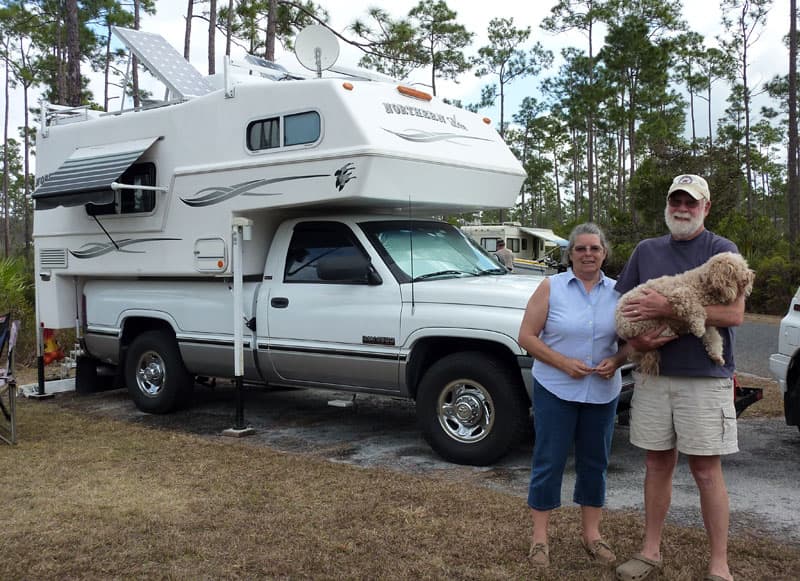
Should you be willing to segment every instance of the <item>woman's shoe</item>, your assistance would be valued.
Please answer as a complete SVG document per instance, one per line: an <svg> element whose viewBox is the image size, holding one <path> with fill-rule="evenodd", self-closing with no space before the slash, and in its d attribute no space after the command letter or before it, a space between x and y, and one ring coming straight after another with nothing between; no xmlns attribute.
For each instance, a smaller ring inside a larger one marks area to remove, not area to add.
<svg viewBox="0 0 800 581"><path fill-rule="evenodd" d="M528 559L533 566L541 568L546 568L550 566L549 549L547 543L532 543L529 553Z"/></svg>
<svg viewBox="0 0 800 581"><path fill-rule="evenodd" d="M601 538L587 543L582 537L581 539L581 544L591 559L599 564L610 565L616 561L616 556L606 541Z"/></svg>

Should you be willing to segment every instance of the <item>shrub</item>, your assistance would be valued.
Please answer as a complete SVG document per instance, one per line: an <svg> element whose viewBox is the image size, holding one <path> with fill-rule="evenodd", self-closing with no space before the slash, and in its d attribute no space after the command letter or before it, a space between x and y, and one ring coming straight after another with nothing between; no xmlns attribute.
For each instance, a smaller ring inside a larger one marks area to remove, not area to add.
<svg viewBox="0 0 800 581"><path fill-rule="evenodd" d="M16 354L28 358L35 350L35 324L34 307L32 303L32 281L24 259L18 257L0 260L0 313L11 313L13 318L21 321L20 333L18 338Z"/></svg>
<svg viewBox="0 0 800 581"><path fill-rule="evenodd" d="M747 308L748 312L777 315L784 315L800 283L800 265L796 264L781 256L774 256L763 259L759 262L751 261L750 265L756 272L756 276L753 291L747 302Z"/></svg>

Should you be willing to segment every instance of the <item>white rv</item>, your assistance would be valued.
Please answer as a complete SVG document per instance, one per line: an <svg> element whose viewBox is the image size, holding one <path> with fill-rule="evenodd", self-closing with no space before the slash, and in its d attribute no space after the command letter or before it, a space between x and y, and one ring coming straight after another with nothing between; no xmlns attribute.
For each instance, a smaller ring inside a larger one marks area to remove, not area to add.
<svg viewBox="0 0 800 581"><path fill-rule="evenodd" d="M518 222L505 222L501 224L475 224L462 226L461 229L482 246L488 253L494 253L497 249L498 240L505 240L506 248L513 253L514 265L515 269L526 272L534 271L543 274L550 274L566 268L562 261L566 256L565 249L568 241L558 236L551 229L524 227Z"/></svg>
<svg viewBox="0 0 800 581"><path fill-rule="evenodd" d="M525 303L542 278L511 276L457 228L427 216L513 204L524 177L523 169L494 129L480 117L401 84L337 77L298 79L280 71L249 65L247 77L228 72L222 81L202 77L157 35L121 29L115 31L146 66L169 86L169 99L142 109L107 114L45 107L37 142L37 187L34 193L37 313L40 325L53 329L78 326L85 355L78 366L78 389L90 390L95 365L114 366L141 410L162 414L188 402L195 377L241 377L250 383L375 393L415 399L423 434L437 452L450 461L473 464L492 463L513 446L529 420L530 358L516 340Z"/></svg>

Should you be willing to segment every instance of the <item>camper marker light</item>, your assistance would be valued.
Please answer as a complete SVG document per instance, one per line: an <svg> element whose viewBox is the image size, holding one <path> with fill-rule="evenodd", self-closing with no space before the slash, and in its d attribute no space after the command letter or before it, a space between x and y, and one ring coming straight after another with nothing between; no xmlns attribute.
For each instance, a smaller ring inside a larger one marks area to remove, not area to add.
<svg viewBox="0 0 800 581"><path fill-rule="evenodd" d="M343 82L343 85L342 83L343 88L347 90L352 91L354 87L352 83L348 82Z"/></svg>
<svg viewBox="0 0 800 581"><path fill-rule="evenodd" d="M397 91L404 95L422 100L428 101L432 100L432 96L428 93L402 85L397 85Z"/></svg>
<svg viewBox="0 0 800 581"><path fill-rule="evenodd" d="M482 119L484 123L488 125L491 124L491 119L487 117L485 117Z"/></svg>

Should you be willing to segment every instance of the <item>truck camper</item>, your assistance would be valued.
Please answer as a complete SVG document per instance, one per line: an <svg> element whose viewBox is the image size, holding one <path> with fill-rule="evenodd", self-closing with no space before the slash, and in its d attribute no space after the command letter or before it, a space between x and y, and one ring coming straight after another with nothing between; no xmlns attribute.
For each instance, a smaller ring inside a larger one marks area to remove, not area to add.
<svg viewBox="0 0 800 581"><path fill-rule="evenodd" d="M246 62L243 76L227 65L224 79L203 77L158 35L117 28L114 34L169 88L165 101L109 114L44 105L38 136L34 226L38 323L47 328L77 327L83 352L77 371L77 390L92 390L98 368L114 369L140 410L163 414L188 403L196 377L237 377L250 384L370 393L415 400L422 433L436 452L449 461L479 465L494 462L514 445L529 423L531 358L516 341L523 310L541 277L508 275L482 248L456 228L431 216L513 205L525 176L520 164L488 121L400 83L327 73L300 78L277 67Z"/></svg>

